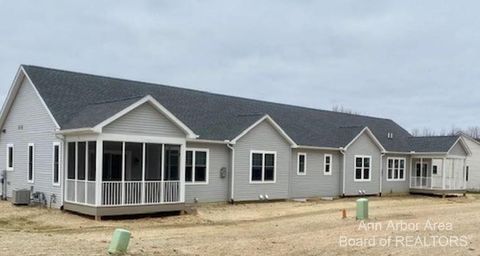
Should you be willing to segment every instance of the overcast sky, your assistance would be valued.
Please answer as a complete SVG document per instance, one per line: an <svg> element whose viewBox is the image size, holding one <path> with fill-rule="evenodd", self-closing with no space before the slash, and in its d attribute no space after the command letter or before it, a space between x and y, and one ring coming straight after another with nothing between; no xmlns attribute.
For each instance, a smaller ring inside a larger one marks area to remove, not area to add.
<svg viewBox="0 0 480 256"><path fill-rule="evenodd" d="M3 102L19 64L30 64L172 85L225 94L331 110L337 104L367 115L391 118L408 130L427 127L438 131L455 126L461 128L480 125L480 1L244 1L8 1L0 0L0 96Z"/></svg>

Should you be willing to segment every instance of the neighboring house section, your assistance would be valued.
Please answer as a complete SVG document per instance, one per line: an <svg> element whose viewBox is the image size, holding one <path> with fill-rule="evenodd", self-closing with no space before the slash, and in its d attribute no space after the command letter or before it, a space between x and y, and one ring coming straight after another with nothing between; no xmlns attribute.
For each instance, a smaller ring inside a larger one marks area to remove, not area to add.
<svg viewBox="0 0 480 256"><path fill-rule="evenodd" d="M344 163L345 161L345 176L343 193L344 195L379 194L381 193L380 187L381 163L381 158L383 150L371 133L366 131L360 133L358 137L356 137L346 149Z"/></svg>
<svg viewBox="0 0 480 256"><path fill-rule="evenodd" d="M19 74L18 80L18 85L11 92L13 99L9 108L4 110L8 112L2 126L2 133L0 137L0 166L3 166L1 170L6 170L7 196L11 196L13 189L31 189L34 191L43 193L47 202L52 201L52 205L58 207L62 205L62 168L56 170L56 176L54 181L53 173L54 145L61 145L61 140L55 134L56 126L45 107L31 82L23 74ZM12 168L8 168L7 145L12 148L10 152L12 153ZM63 156L61 148L57 156L61 164ZM31 157L29 157L29 149L31 149Z"/></svg>
<svg viewBox="0 0 480 256"><path fill-rule="evenodd" d="M234 146L235 155L234 160L235 171L234 172L234 200L239 201L258 200L266 196L270 199L283 199L289 197L289 181L291 154L291 144L279 131L275 129L273 124L267 120L263 120L241 137L237 141Z"/></svg>
<svg viewBox="0 0 480 256"><path fill-rule="evenodd" d="M225 144L213 143L193 143L189 142L187 145L187 171L192 173L186 177L185 198L186 202L190 203L197 202L225 202L229 200L230 188L229 183L231 176L230 172L231 168L230 160L231 156L230 150Z"/></svg>
<svg viewBox="0 0 480 256"><path fill-rule="evenodd" d="M385 154L382 159L382 188L381 193L385 195L392 194L401 194L409 192L409 186L411 166L411 158L409 154Z"/></svg>
<svg viewBox="0 0 480 256"><path fill-rule="evenodd" d="M342 194L341 189L340 179L342 171L342 156L339 151L327 150L303 149L299 148L292 151L292 165L290 173L291 177L290 184L291 198L298 198L321 197L336 197Z"/></svg>
<svg viewBox="0 0 480 256"><path fill-rule="evenodd" d="M320 197L327 197L392 194L409 192L434 194L465 193L467 176L471 188L479 188L479 144L461 136L413 137L393 120L313 109L216 94L174 87L31 66L21 66L0 114L0 163L6 172L6 195L11 198L13 189L31 189L47 205L94 216L116 215L185 210L191 204L207 202L228 202Z"/></svg>
<svg viewBox="0 0 480 256"><path fill-rule="evenodd" d="M474 191L480 191L480 142L468 136L464 135L465 141L471 151L472 155L468 157L466 163L467 175L467 179L468 189Z"/></svg>

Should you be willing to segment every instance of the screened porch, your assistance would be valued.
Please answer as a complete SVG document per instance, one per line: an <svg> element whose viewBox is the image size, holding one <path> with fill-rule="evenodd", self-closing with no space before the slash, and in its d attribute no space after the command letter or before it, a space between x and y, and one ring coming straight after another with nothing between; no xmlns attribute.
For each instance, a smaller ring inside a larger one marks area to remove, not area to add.
<svg viewBox="0 0 480 256"><path fill-rule="evenodd" d="M412 164L410 180L410 189L416 190L449 191L460 192L466 189L466 159L459 157L448 157L444 158L438 157L420 157L416 158L412 158Z"/></svg>
<svg viewBox="0 0 480 256"><path fill-rule="evenodd" d="M71 141L66 143L66 178L65 189L67 202L98 207L166 204L183 203L183 185L181 174L181 159L183 144L177 144L99 140L87 141Z"/></svg>

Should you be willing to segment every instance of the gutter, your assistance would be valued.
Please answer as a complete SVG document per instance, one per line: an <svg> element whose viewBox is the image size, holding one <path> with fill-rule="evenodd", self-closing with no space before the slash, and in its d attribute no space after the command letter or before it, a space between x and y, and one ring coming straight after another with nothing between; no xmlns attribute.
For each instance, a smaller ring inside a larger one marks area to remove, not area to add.
<svg viewBox="0 0 480 256"><path fill-rule="evenodd" d="M231 149L231 185L230 202L233 203L234 203L234 186L235 162L235 149L233 146L233 144L230 144L230 141L225 141L227 142L226 146L230 149Z"/></svg>

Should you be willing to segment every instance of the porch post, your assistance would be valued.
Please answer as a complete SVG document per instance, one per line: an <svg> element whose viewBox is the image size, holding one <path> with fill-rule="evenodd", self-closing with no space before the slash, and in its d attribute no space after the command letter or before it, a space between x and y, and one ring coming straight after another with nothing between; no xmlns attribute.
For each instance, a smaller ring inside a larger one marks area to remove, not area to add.
<svg viewBox="0 0 480 256"><path fill-rule="evenodd" d="M184 142L181 146L180 155L180 202L185 202L185 167L186 149L186 145Z"/></svg>
<svg viewBox="0 0 480 256"><path fill-rule="evenodd" d="M125 203L125 143L123 140L122 145L122 162L121 169L122 167L121 178L121 198L121 205L124 205Z"/></svg>
<svg viewBox="0 0 480 256"><path fill-rule="evenodd" d="M466 189L467 189L466 173L467 172L466 167L466 158L464 158L463 171L463 187L461 188Z"/></svg>
<svg viewBox="0 0 480 256"><path fill-rule="evenodd" d="M423 187L423 157L421 157L420 160L420 187Z"/></svg>
<svg viewBox="0 0 480 256"><path fill-rule="evenodd" d="M442 189L445 189L446 181L446 158L443 158L442 161Z"/></svg>
<svg viewBox="0 0 480 256"><path fill-rule="evenodd" d="M75 191L74 196L75 202L79 202L77 201L78 195L77 197L78 185L78 143L77 141L73 142L75 143Z"/></svg>
<svg viewBox="0 0 480 256"><path fill-rule="evenodd" d="M146 156L146 143L143 143L142 146L142 153L143 151L142 158L142 182L141 199L141 203L144 204L145 202L145 172L146 162L145 164Z"/></svg>
<svg viewBox="0 0 480 256"><path fill-rule="evenodd" d="M410 180L410 188L412 188L412 183L413 169L412 167L413 157L410 157L410 165L409 163L410 167L410 178L409 176Z"/></svg>
<svg viewBox="0 0 480 256"><path fill-rule="evenodd" d="M95 191L96 193L95 202L96 206L100 206L102 203L102 187L103 167L103 141L101 138L97 138L96 143L96 174L95 183L96 187Z"/></svg>
<svg viewBox="0 0 480 256"><path fill-rule="evenodd" d="M162 149L161 155L162 153L161 162L161 173L160 196L160 203L163 203L164 201L165 179L164 181L165 173L165 144L162 144Z"/></svg>

